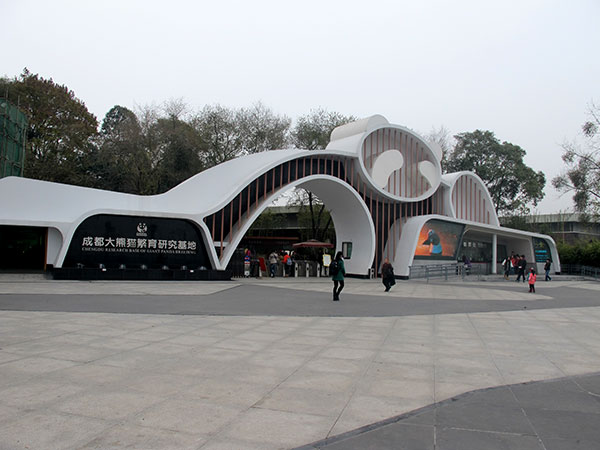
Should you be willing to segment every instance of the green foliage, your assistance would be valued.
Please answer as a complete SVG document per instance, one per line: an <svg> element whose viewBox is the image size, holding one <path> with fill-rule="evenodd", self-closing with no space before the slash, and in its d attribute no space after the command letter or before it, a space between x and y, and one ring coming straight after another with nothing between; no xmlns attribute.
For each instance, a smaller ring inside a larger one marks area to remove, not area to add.
<svg viewBox="0 0 600 450"><path fill-rule="evenodd" d="M543 190L545 183L545 176L543 172L536 172L525 164L523 160L525 152L521 147L507 142L500 142L491 131L477 130L473 132L462 133L455 136L456 145L448 157L446 165L449 172L468 171L473 171L479 176L487 187L499 215L526 214L530 211L530 204L536 205L544 196Z"/></svg>
<svg viewBox="0 0 600 450"><path fill-rule="evenodd" d="M330 112L322 108L312 110L309 114L300 117L292 132L292 142L298 148L312 150L325 148L329 142L331 133L335 128L358 119L353 116L345 116L337 112Z"/></svg>
<svg viewBox="0 0 600 450"><path fill-rule="evenodd" d="M103 121L96 147L89 162L88 171L95 182L95 187L115 191L138 194L148 194L156 192L150 157L144 147L142 129L135 113L124 107L115 105L106 115Z"/></svg>
<svg viewBox="0 0 600 450"><path fill-rule="evenodd" d="M234 109L224 107L220 105L206 105L190 122L199 134L202 142L202 157L204 163L208 168L242 155L283 148L288 145L291 120L285 116L278 115L259 102L249 108Z"/></svg>
<svg viewBox="0 0 600 450"><path fill-rule="evenodd" d="M600 109L592 103L588 111L589 119L583 124L582 129L584 144L570 143L563 144L563 153L562 158L567 168L563 173L552 180L552 184L559 190L566 192L572 192L576 211L592 215L600 215L600 209Z"/></svg>
<svg viewBox="0 0 600 450"><path fill-rule="evenodd" d="M80 185L90 185L91 181L85 169L86 161L92 150L98 124L96 119L87 109L84 103L75 97L74 93L65 86L57 84L51 79L47 80L25 69L21 75L12 79L0 79L0 91L8 93L8 99L13 99L28 117L28 126L24 175L29 178Z"/></svg>
<svg viewBox="0 0 600 450"><path fill-rule="evenodd" d="M574 264L585 265L595 267L600 267L600 240L594 240L589 242L582 242L575 244L569 244L558 242L557 247L561 262L561 264Z"/></svg>
<svg viewBox="0 0 600 450"><path fill-rule="evenodd" d="M285 226L286 220L285 214L275 213L267 209L262 213L252 225L248 231L248 234L252 235L271 236L275 235L274 231L282 228Z"/></svg>

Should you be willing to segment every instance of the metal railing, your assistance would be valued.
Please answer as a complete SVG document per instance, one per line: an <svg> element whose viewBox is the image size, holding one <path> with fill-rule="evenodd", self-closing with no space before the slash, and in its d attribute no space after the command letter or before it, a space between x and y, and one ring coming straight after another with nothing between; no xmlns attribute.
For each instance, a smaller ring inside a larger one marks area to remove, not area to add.
<svg viewBox="0 0 600 450"><path fill-rule="evenodd" d="M459 278L464 279L469 276L476 276L479 280L482 276L490 273L489 264L482 264L474 263L468 266L462 263L452 263L448 264L424 265L409 266L409 279L425 279L428 281L433 278L440 278L446 280Z"/></svg>
<svg viewBox="0 0 600 450"><path fill-rule="evenodd" d="M561 274L578 275L587 278L592 278L595 280L600 280L600 268L590 266L571 264L561 264Z"/></svg>

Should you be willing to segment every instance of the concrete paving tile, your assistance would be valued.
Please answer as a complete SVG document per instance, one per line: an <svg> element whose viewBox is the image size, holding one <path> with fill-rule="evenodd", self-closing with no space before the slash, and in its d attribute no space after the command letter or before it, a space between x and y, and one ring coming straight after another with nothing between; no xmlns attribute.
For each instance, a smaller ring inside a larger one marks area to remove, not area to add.
<svg viewBox="0 0 600 450"><path fill-rule="evenodd" d="M290 354L283 352L278 352L264 351L255 353L247 358L248 362L255 365L260 366L276 368L298 368L304 365L307 360L307 357Z"/></svg>
<svg viewBox="0 0 600 450"><path fill-rule="evenodd" d="M72 396L83 391L83 387L70 383L60 382L50 379L42 378L44 379L36 379L4 389L0 390L0 402L4 404L21 408L38 408L45 404L49 403Z"/></svg>
<svg viewBox="0 0 600 450"><path fill-rule="evenodd" d="M416 380L398 377L390 378L364 379L359 382L356 394L380 397L397 397L407 399L411 399L422 400L424 405L434 402L434 385L433 380Z"/></svg>
<svg viewBox="0 0 600 450"><path fill-rule="evenodd" d="M169 373L158 373L151 371L146 371L140 372L136 371L132 376L121 381L124 386L133 391L159 396L164 398L173 395L183 393L197 382L196 378L181 376L175 372Z"/></svg>
<svg viewBox="0 0 600 450"><path fill-rule="evenodd" d="M222 337L208 336L202 336L194 334L187 334L185 335L181 335L174 337L168 339L162 342L168 343L187 346L192 347L202 347L209 346L223 339Z"/></svg>
<svg viewBox="0 0 600 450"><path fill-rule="evenodd" d="M198 350L197 357L204 359L210 359L218 361L228 361L233 362L245 359L249 354L247 351L235 349L230 349L211 347Z"/></svg>
<svg viewBox="0 0 600 450"><path fill-rule="evenodd" d="M271 392L254 406L259 408L297 413L334 417L338 417L350 398L350 392L327 391L279 386Z"/></svg>
<svg viewBox="0 0 600 450"><path fill-rule="evenodd" d="M76 448L110 427L110 423L102 420L77 416L37 411L20 416L14 420L0 424L0 448L13 450L24 449L54 449L59 450Z"/></svg>
<svg viewBox="0 0 600 450"><path fill-rule="evenodd" d="M255 342L261 342L272 343L278 341L287 335L287 333L269 333L259 332L251 330L252 331L248 331L238 334L237 337L238 339L254 341Z"/></svg>
<svg viewBox="0 0 600 450"><path fill-rule="evenodd" d="M155 353L149 351L145 351L144 346L139 349L128 350L118 353L96 360L95 363L102 365L134 369L146 369L160 364Z"/></svg>
<svg viewBox="0 0 600 450"><path fill-rule="evenodd" d="M458 429L447 429L443 428L436 431L436 449L443 450L479 450L483 449L488 450L546 450L538 440L537 436L490 432L486 432Z"/></svg>
<svg viewBox="0 0 600 450"><path fill-rule="evenodd" d="M118 350L103 348L98 348L85 345L64 344L57 349L44 353L44 357L76 362L85 363L101 359L119 352Z"/></svg>
<svg viewBox="0 0 600 450"><path fill-rule="evenodd" d="M530 407L525 407L525 412L533 427L542 440L551 439L560 439L575 440L579 439L585 441L600 442L600 414L577 411L561 411L542 409Z"/></svg>
<svg viewBox="0 0 600 450"><path fill-rule="evenodd" d="M79 395L54 404L53 409L65 413L82 416L103 419L112 421L117 420L121 420L140 412L150 406L163 400L161 397L143 393L129 391L124 386L119 390L110 390L104 389L85 392Z"/></svg>
<svg viewBox="0 0 600 450"><path fill-rule="evenodd" d="M191 354L191 349L189 346L177 344L170 341L162 341L149 344L144 347L144 351L152 352L161 355L176 355Z"/></svg>
<svg viewBox="0 0 600 450"><path fill-rule="evenodd" d="M179 391L178 396L188 399L195 399L217 404L232 405L247 409L265 397L276 386L272 384L256 384L252 383L227 380L220 378L197 378L191 384Z"/></svg>
<svg viewBox="0 0 600 450"><path fill-rule="evenodd" d="M51 373L51 372L77 365L78 363L70 361L41 357L32 356L2 364L1 368L4 375L9 376L10 374L26 376L32 376Z"/></svg>
<svg viewBox="0 0 600 450"><path fill-rule="evenodd" d="M322 357L333 358L345 359L350 360L369 360L373 358L376 354L375 350L365 349L358 349L350 347L345 347L342 346L338 347L332 347L325 350L321 354Z"/></svg>
<svg viewBox="0 0 600 450"><path fill-rule="evenodd" d="M372 380L400 378L408 380L429 381L433 382L434 378L434 368L433 364L429 365L421 364L399 364L375 362L369 366L363 378Z"/></svg>
<svg viewBox="0 0 600 450"><path fill-rule="evenodd" d="M178 432L145 427L136 426L129 424L125 424L112 427L90 441L78 448L78 450L119 450L123 449L140 450L177 450L186 449L195 450L201 447L206 441L206 437L198 435L194 435Z"/></svg>
<svg viewBox="0 0 600 450"><path fill-rule="evenodd" d="M544 448L547 450L598 450L598 441L592 441L586 440L579 438L565 439L543 439Z"/></svg>
<svg viewBox="0 0 600 450"><path fill-rule="evenodd" d="M392 424L377 429L376 431L363 433L349 440L341 440L327 445L321 448L328 450L378 450L383 449L406 450L434 450L434 428L431 426L427 427L423 426L415 426L400 424Z"/></svg>
<svg viewBox="0 0 600 450"><path fill-rule="evenodd" d="M434 355L431 353L417 353L411 352L389 351L380 351L375 358L375 362L409 365L420 366L427 366L425 367L433 366L434 360Z"/></svg>
<svg viewBox="0 0 600 450"><path fill-rule="evenodd" d="M576 411L600 414L600 402L570 379L562 379L556 381L518 385L513 385L510 388L520 405L524 408L531 408L560 411Z"/></svg>
<svg viewBox="0 0 600 450"><path fill-rule="evenodd" d="M351 389L355 382L354 377L346 374L308 370L304 368L295 372L286 379L281 385L281 387L311 389L330 392L346 392Z"/></svg>
<svg viewBox="0 0 600 450"><path fill-rule="evenodd" d="M341 347L345 348L362 349L369 349L378 350L381 346L381 341L352 339L339 338L333 341L327 346L330 348L337 348Z"/></svg>
<svg viewBox="0 0 600 450"><path fill-rule="evenodd" d="M267 351L278 352L284 352L290 354L304 356L312 356L319 352L321 348L320 346L313 346L313 345L284 342L279 341L267 347Z"/></svg>
<svg viewBox="0 0 600 450"><path fill-rule="evenodd" d="M334 422L334 419L328 419L321 416L298 414L257 408L253 408L247 411L226 430L222 433L222 437L233 438L239 440L261 443L272 443L274 448L290 448L304 442L312 442L326 437Z"/></svg>
<svg viewBox="0 0 600 450"><path fill-rule="evenodd" d="M332 429L330 435L335 436L367 425L394 417L422 407L428 405L428 400L424 399L415 399L395 397L380 397L368 395L356 394L351 399Z"/></svg>
<svg viewBox="0 0 600 450"><path fill-rule="evenodd" d="M201 450L273 450L278 447L272 443L263 443L253 442L217 437L212 439L201 448Z"/></svg>
<svg viewBox="0 0 600 450"><path fill-rule="evenodd" d="M57 371L45 376L47 378L51 377L54 381L67 382L83 386L95 387L108 385L118 383L125 383L129 380L139 375L137 373L125 368L109 366L93 363L76 365Z"/></svg>
<svg viewBox="0 0 600 450"><path fill-rule="evenodd" d="M137 425L157 429L181 432L192 434L209 435L217 432L239 415L242 410L228 405L221 405L208 402L204 400L188 400L178 398L166 400L142 411L131 421Z"/></svg>
<svg viewBox="0 0 600 450"><path fill-rule="evenodd" d="M338 358L333 358L317 357L308 361L303 367L309 371L348 374L349 375L362 373L365 369L367 362L358 360L342 360Z"/></svg>
<svg viewBox="0 0 600 450"><path fill-rule="evenodd" d="M24 358L26 356L22 354L13 353L7 352L9 351L0 350L0 366L1 368L1 364L12 361L16 361L16 360Z"/></svg>
<svg viewBox="0 0 600 450"><path fill-rule="evenodd" d="M12 406L5 405L0 400L0 431L3 427L3 422L14 420L17 415L23 413L22 411Z"/></svg>
<svg viewBox="0 0 600 450"><path fill-rule="evenodd" d="M490 387L492 386L485 381L471 379L469 384L463 381L447 382L441 382L436 380L435 385L435 402L440 402L460 395L470 391Z"/></svg>
<svg viewBox="0 0 600 450"><path fill-rule="evenodd" d="M600 397L600 377L594 375L592 376L581 376L570 379L574 382L583 390L590 393L594 394L595 397L598 398Z"/></svg>
<svg viewBox="0 0 600 450"><path fill-rule="evenodd" d="M470 385L483 383L487 386L494 386L504 384L504 380L502 374L498 371L496 367L491 366L487 368L460 366L446 366L436 365L435 370L435 381L441 383L454 383L461 382Z"/></svg>
<svg viewBox="0 0 600 450"><path fill-rule="evenodd" d="M236 337L222 340L214 344L214 348L233 350L240 350L250 352L259 352L267 347L268 343L261 341L254 341L246 339L239 339Z"/></svg>
<svg viewBox="0 0 600 450"><path fill-rule="evenodd" d="M531 435L535 434L527 418L519 406L514 400L512 404L476 403L468 403L460 401L445 404L437 408L436 419L437 427L465 429L472 430Z"/></svg>

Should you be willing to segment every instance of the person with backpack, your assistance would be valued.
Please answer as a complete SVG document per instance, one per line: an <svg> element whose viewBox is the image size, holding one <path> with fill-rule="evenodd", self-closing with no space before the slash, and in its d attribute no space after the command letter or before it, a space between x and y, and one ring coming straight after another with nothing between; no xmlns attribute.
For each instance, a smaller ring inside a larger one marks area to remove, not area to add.
<svg viewBox="0 0 600 450"><path fill-rule="evenodd" d="M382 281L385 287L385 292L389 292L392 286L395 285L395 278L393 268L388 258L385 258L384 262L381 269Z"/></svg>
<svg viewBox="0 0 600 450"><path fill-rule="evenodd" d="M333 291L333 301L340 301L339 295L344 287L344 283L345 269L342 255L342 251L338 251L335 257L334 261L332 261L329 267L329 271L332 278L334 284Z"/></svg>

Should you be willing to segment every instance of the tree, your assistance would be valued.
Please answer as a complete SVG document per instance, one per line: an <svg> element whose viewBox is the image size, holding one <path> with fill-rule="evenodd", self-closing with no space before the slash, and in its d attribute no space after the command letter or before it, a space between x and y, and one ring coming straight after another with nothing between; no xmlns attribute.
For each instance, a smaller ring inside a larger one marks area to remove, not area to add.
<svg viewBox="0 0 600 450"><path fill-rule="evenodd" d="M148 194L154 192L154 186L151 161L148 153L144 147L144 139L141 126L134 112L124 107L116 105L105 116L99 133L98 144L88 169L95 180L95 187L110 190L136 194Z"/></svg>
<svg viewBox="0 0 600 450"><path fill-rule="evenodd" d="M441 166L444 173L448 172L447 167L448 163L447 159L452 149L453 139L450 133L444 126L440 126L439 130L434 127L433 126L429 133L424 136L427 142L437 144L441 148L442 152Z"/></svg>
<svg viewBox="0 0 600 450"><path fill-rule="evenodd" d="M236 115L236 119L241 147L243 154L250 154L265 151L284 148L288 145L289 139L289 132L291 124L291 119L284 115L277 115L269 108L259 102L248 108L242 108Z"/></svg>
<svg viewBox="0 0 600 450"><path fill-rule="evenodd" d="M333 238L333 224L331 216L324 203L310 191L303 189L298 189L292 195L288 204L301 207L298 213L298 225L300 229L301 235L304 240L314 239L320 241Z"/></svg>
<svg viewBox="0 0 600 450"><path fill-rule="evenodd" d="M219 105L207 105L192 119L191 123L198 133L202 143L203 155L203 161L206 167L211 167L234 158L241 153L241 139L236 121L236 111Z"/></svg>
<svg viewBox="0 0 600 450"><path fill-rule="evenodd" d="M30 178L80 185L88 185L92 183L86 170L87 160L92 150L98 126L97 119L87 109L84 103L76 97L74 93L65 86L57 84L51 79L47 80L25 69L21 75L11 80L4 78L0 79L0 92L7 93L28 117L28 127L24 175Z"/></svg>
<svg viewBox="0 0 600 450"><path fill-rule="evenodd" d="M317 108L309 112L309 114L299 117L297 122L292 132L292 142L298 148L311 150L322 149L326 148L327 144L329 143L331 132L337 127L358 119L353 116L345 116L337 112L330 112L322 108Z"/></svg>
<svg viewBox="0 0 600 450"><path fill-rule="evenodd" d="M158 154L160 159L156 166L157 192L164 192L203 170L200 152L202 147L200 136L195 128L174 116L162 118L157 121L154 127L158 145Z"/></svg>
<svg viewBox="0 0 600 450"><path fill-rule="evenodd" d="M476 130L472 132L462 133L455 136L456 144L447 159L447 168L449 172L466 171L473 171L479 176L487 187L499 215L527 214L530 210L529 204L537 205L544 195L545 176L542 171L536 172L522 161L526 153L521 147L507 142L500 142L491 131Z"/></svg>
<svg viewBox="0 0 600 450"><path fill-rule="evenodd" d="M589 119L583 124L582 129L584 144L583 149L578 143L567 143L562 146L564 151L562 158L566 165L566 169L563 173L552 180L553 185L560 191L574 193L573 197L576 211L584 213L600 214L600 108L592 103L588 112Z"/></svg>

